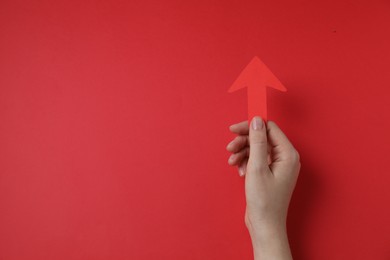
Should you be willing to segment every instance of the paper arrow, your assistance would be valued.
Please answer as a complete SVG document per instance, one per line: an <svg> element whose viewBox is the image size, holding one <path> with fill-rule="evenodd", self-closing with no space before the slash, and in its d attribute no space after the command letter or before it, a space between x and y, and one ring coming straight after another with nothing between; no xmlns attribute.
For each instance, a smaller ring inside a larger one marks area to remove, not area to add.
<svg viewBox="0 0 390 260"><path fill-rule="evenodd" d="M228 91L230 93L243 88L247 87L248 109L248 124L254 116L261 116L264 121L267 121L267 103L266 88L269 87L282 91L287 91L287 90L278 79L259 58L255 56L238 77Z"/></svg>

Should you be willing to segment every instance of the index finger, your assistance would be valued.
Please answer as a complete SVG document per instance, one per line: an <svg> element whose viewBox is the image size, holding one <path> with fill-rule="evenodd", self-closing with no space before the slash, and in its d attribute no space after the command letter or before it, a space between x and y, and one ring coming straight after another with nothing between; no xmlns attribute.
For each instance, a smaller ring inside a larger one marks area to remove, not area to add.
<svg viewBox="0 0 390 260"><path fill-rule="evenodd" d="M234 133L242 135L248 135L249 133L249 131L248 120L229 126L229 130Z"/></svg>

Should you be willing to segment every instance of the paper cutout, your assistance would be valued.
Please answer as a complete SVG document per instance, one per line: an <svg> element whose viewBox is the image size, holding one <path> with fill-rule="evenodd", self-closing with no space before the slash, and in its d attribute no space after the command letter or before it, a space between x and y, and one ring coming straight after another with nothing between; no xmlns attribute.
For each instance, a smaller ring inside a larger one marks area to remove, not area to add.
<svg viewBox="0 0 390 260"><path fill-rule="evenodd" d="M261 116L265 122L267 119L267 103L266 88L269 87L285 92L287 90L279 80L259 58L256 55L251 61L245 68L238 77L228 91L230 93L243 88L247 87L248 107L248 122L249 124L254 116Z"/></svg>

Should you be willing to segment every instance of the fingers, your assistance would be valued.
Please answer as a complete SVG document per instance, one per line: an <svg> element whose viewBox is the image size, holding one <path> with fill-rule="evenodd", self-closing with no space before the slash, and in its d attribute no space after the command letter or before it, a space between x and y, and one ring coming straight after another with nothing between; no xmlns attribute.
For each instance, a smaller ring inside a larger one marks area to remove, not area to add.
<svg viewBox="0 0 390 260"><path fill-rule="evenodd" d="M289 140L279 127L277 126L275 122L271 121L268 121L267 127L268 133L268 140L270 144L273 154L274 158L273 159L274 162L285 161L296 160L298 155L295 149Z"/></svg>
<svg viewBox="0 0 390 260"><path fill-rule="evenodd" d="M233 154L230 156L228 161L229 165L237 165L239 166L242 161L249 156L249 147L247 147L238 152Z"/></svg>
<svg viewBox="0 0 390 260"><path fill-rule="evenodd" d="M295 149L284 133L281 130L274 122L268 121L268 136L271 147L271 151L273 159L270 167L271 172L276 176L284 177L287 180L291 180L292 177L297 176L296 174L299 173L300 165L300 161L298 152ZM285 173L295 173L295 175L287 174Z"/></svg>
<svg viewBox="0 0 390 260"><path fill-rule="evenodd" d="M229 158L228 163L231 165L237 165L239 174L242 178L244 176L246 171L246 167L249 155L249 140L248 136L249 132L248 121L244 121L239 123L231 125L229 128L231 132L238 134L236 138L227 145L226 149L233 153Z"/></svg>
<svg viewBox="0 0 390 260"><path fill-rule="evenodd" d="M235 138L235 139L228 144L226 148L229 152L231 152L235 153L240 151L244 148L248 146L249 146L249 142L248 137L247 135L240 135L236 137Z"/></svg>
<svg viewBox="0 0 390 260"><path fill-rule="evenodd" d="M239 174L242 178L246 173L246 168L248 160L248 158L246 158L242 160L238 168Z"/></svg>
<svg viewBox="0 0 390 260"><path fill-rule="evenodd" d="M260 117L257 116L252 119L249 131L249 136L250 150L248 163L255 169L260 170L268 168L268 151L267 132L265 124Z"/></svg>
<svg viewBox="0 0 390 260"><path fill-rule="evenodd" d="M266 170L270 170L274 173L287 171L293 167L300 167L299 155L289 140L279 127L272 121L268 121L267 124L259 117L253 118L259 120L258 124L254 124L255 120L252 120L249 126L247 120L230 126L229 130L239 135L227 145L226 149L233 153L230 157L228 163L237 166L240 176L246 175L247 167L250 167L259 171ZM256 129L252 127L256 125Z"/></svg>
<svg viewBox="0 0 390 260"><path fill-rule="evenodd" d="M231 125L229 128L231 132L241 135L248 135L249 133L248 121L247 120L236 124Z"/></svg>

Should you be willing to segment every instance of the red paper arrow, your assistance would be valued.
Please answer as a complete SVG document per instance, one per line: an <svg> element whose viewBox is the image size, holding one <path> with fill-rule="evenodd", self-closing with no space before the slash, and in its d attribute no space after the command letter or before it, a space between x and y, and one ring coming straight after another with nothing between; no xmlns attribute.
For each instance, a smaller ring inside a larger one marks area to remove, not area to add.
<svg viewBox="0 0 390 260"><path fill-rule="evenodd" d="M287 91L287 90L278 79L259 58L255 56L238 77L228 91L229 93L245 87L247 87L248 107L248 124L254 116L261 116L263 120L267 121L267 104L266 87L271 87L278 90L283 91Z"/></svg>

